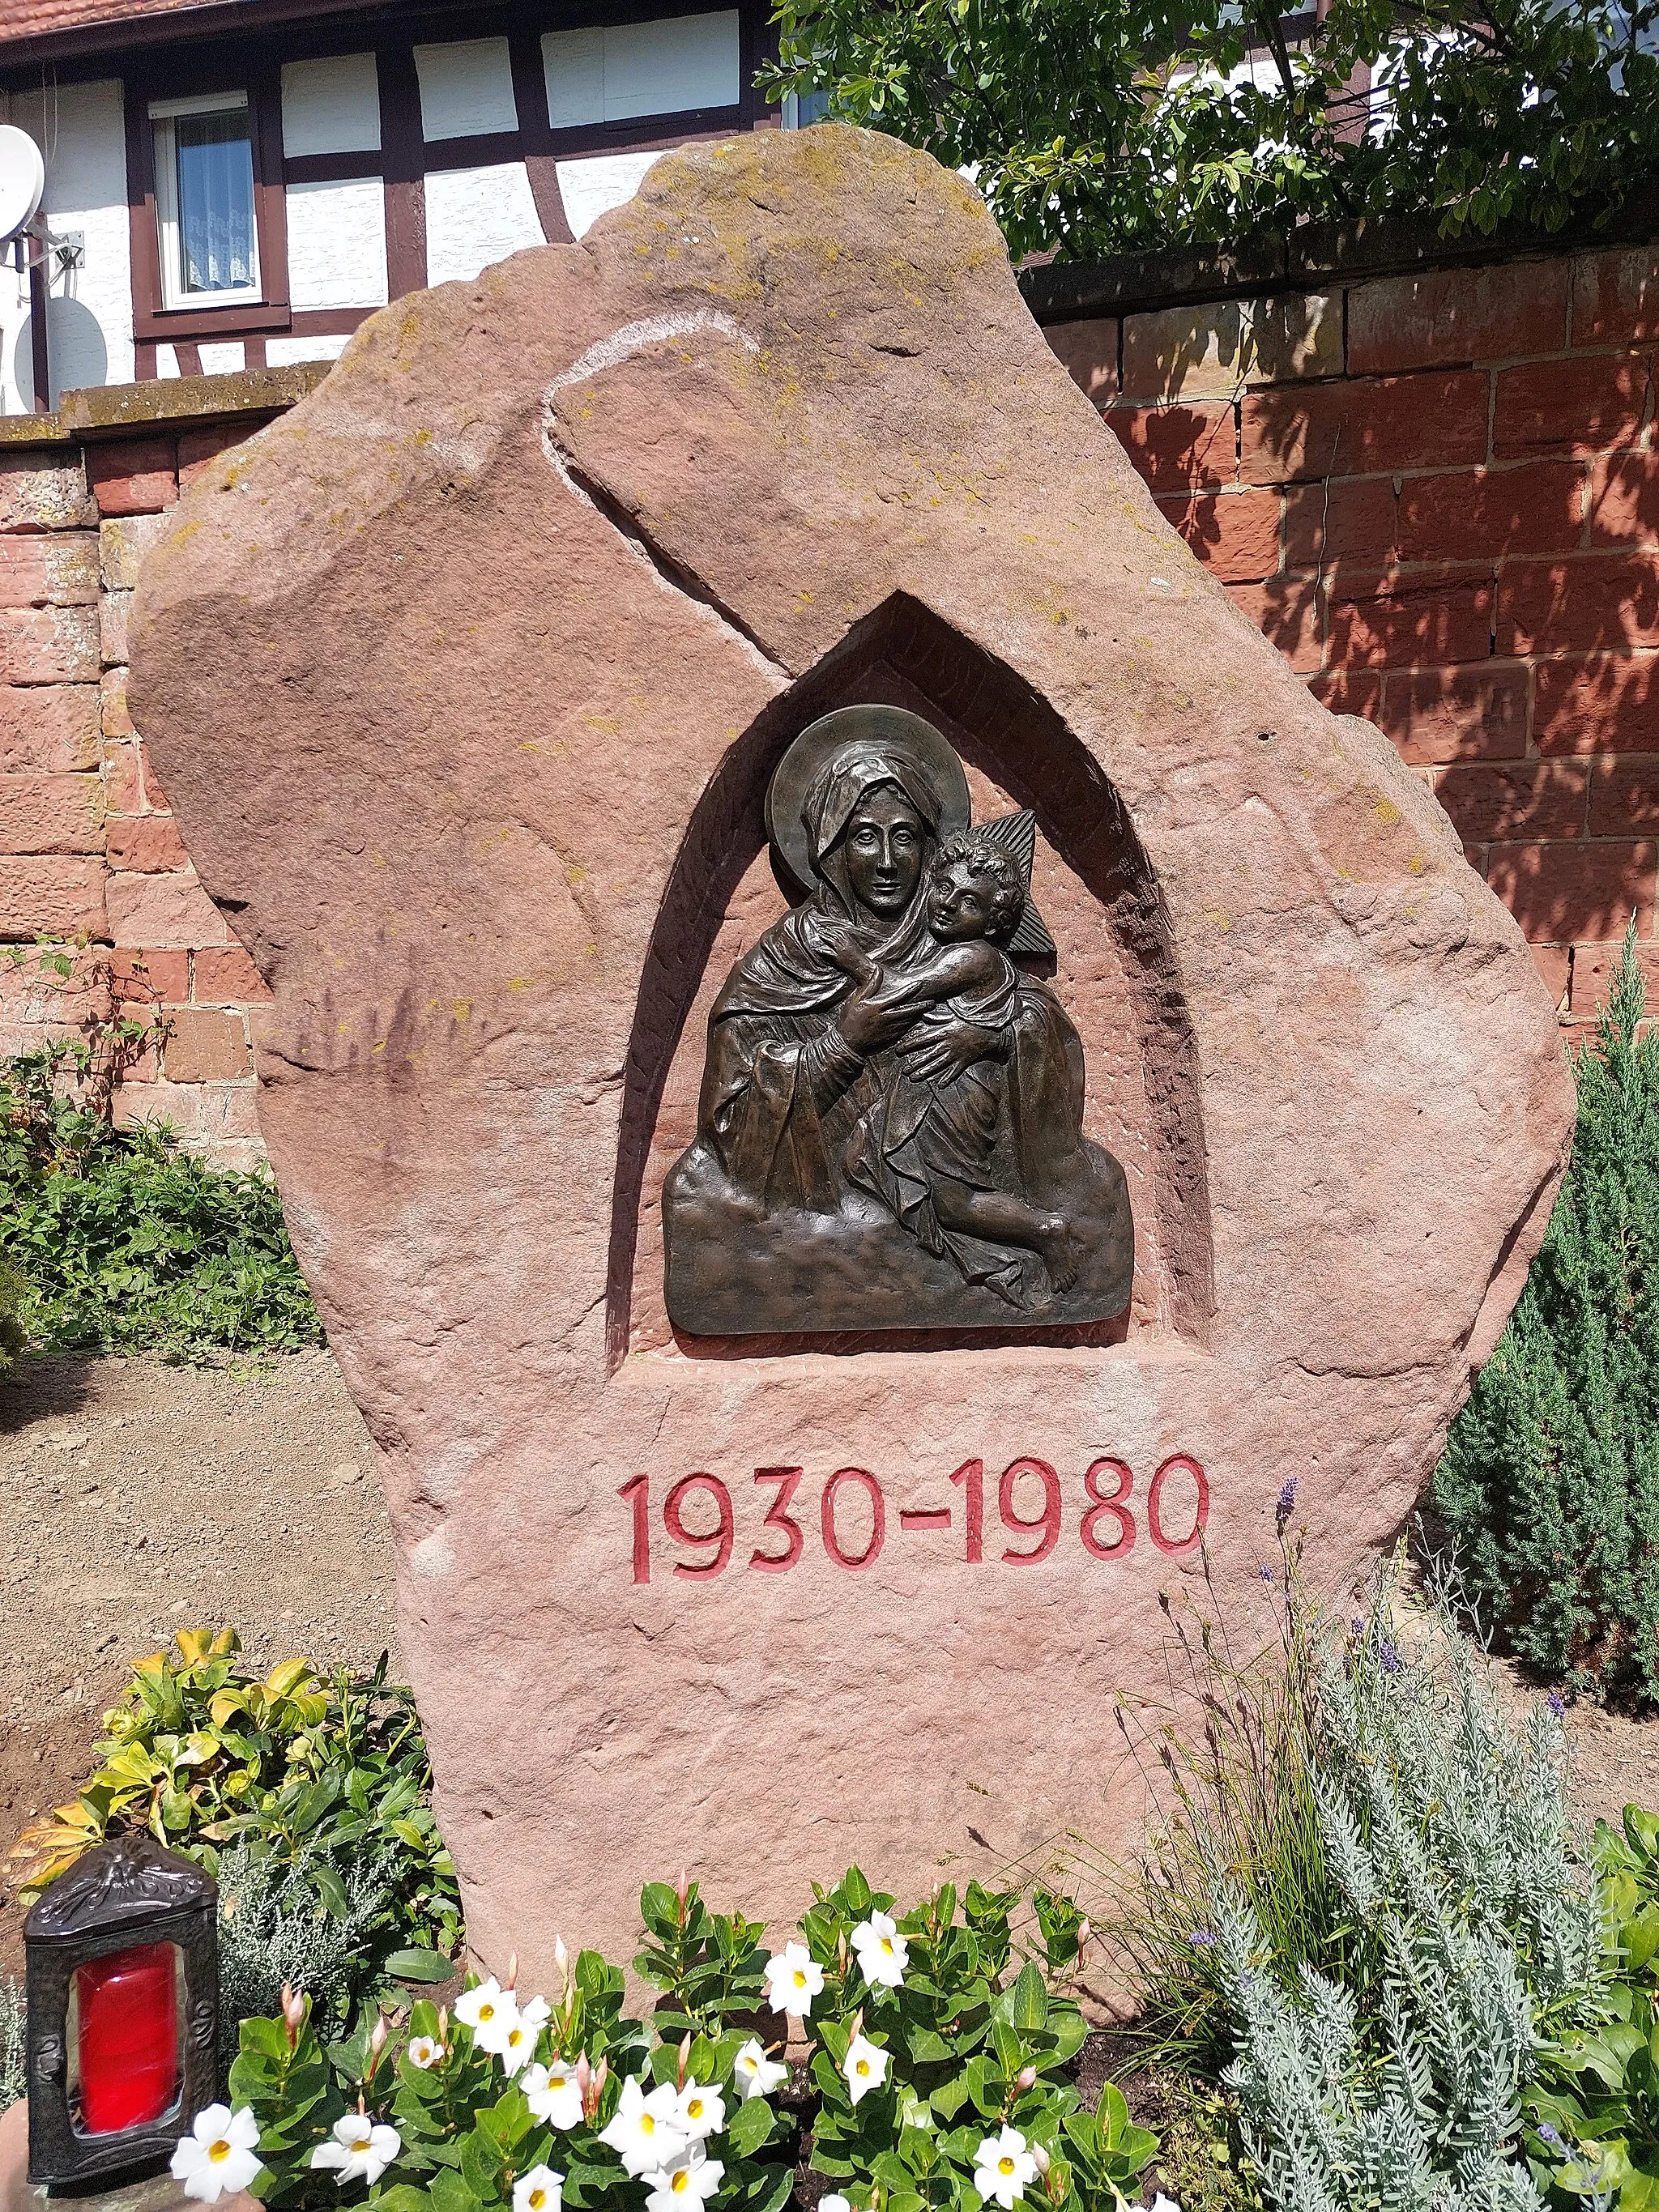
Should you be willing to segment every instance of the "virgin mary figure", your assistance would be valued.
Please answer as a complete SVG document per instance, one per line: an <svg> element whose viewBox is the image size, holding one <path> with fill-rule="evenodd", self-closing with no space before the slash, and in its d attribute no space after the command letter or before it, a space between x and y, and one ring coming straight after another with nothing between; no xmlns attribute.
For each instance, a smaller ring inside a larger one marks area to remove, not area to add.
<svg viewBox="0 0 1659 2212"><path fill-rule="evenodd" d="M1005 1188L1073 1214L1085 1263L1068 1291L1020 1301L1034 1322L1110 1317L1127 1302L1132 1254L1127 1192L1120 1164L1082 1137L1084 1059L1077 1033L1050 990L1023 978L1014 1018L999 1030L948 1018L918 1024L915 1005L873 1004L853 988L847 945L898 987L939 951L927 922L927 874L941 841L969 825L967 781L953 750L929 723L896 708L864 706L829 714L795 741L774 777L767 809L779 872L807 894L735 964L712 1009L696 1141L672 1170L664 1189L669 1314L678 1328L713 1334L985 1325L1012 1319L1005 1285L1021 1256L956 1238L950 1260L916 1243L869 1174L849 1173L849 1154L900 1067L913 1083L950 1082L976 1064L1000 1061L1007 1079L994 1160Z"/></svg>

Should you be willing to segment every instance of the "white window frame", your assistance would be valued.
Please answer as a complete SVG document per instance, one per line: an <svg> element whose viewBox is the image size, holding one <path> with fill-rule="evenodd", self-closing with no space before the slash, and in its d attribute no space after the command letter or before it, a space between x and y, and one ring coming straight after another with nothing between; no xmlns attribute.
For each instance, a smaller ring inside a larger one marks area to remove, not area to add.
<svg viewBox="0 0 1659 2212"><path fill-rule="evenodd" d="M151 101L148 108L153 142L158 241L163 307L171 310L263 302L264 292L259 252L258 186L256 172L252 242L254 276L252 284L212 291L186 290L182 284L183 270L178 205L177 147L173 125L178 118L240 112L247 115L251 155L253 119L249 94L244 89Z"/></svg>

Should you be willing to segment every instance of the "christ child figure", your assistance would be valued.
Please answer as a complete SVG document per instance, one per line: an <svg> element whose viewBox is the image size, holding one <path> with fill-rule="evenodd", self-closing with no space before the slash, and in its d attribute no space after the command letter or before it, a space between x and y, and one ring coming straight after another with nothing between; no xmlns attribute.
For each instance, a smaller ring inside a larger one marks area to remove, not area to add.
<svg viewBox="0 0 1659 2212"><path fill-rule="evenodd" d="M969 830L947 839L934 858L927 888L927 913L934 950L921 961L886 971L848 928L824 932L832 958L857 981L856 999L881 1008L915 1006L915 1018L888 1063L880 1094L854 1130L846 1157L850 1180L884 1199L917 1240L1016 1305L1030 1304L1020 1254L1040 1255L1054 1293L1064 1293L1075 1281L1079 1259L1067 1223L1006 1188L994 1172L1007 1097L1006 1072L1021 980L1003 947L1018 923L1025 898L1020 872L1006 849L982 831ZM906 1060L936 1031L963 1024L987 1031L987 1054L956 1074L925 1080L909 1072Z"/></svg>

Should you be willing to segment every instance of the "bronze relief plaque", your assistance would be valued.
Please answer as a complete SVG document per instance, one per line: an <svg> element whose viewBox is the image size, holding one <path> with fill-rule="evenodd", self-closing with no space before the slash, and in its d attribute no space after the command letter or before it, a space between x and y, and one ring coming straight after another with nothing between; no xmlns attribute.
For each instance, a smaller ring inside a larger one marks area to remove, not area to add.
<svg viewBox="0 0 1659 2212"><path fill-rule="evenodd" d="M1079 1036L1052 988L1029 969L1052 945L1029 897L1034 826L1028 814L974 825L963 763L934 726L902 708L869 704L828 714L794 740L774 774L766 804L774 867L798 902L735 964L712 1007L696 1139L672 1168L664 1188L667 1312L678 1330L711 1336L1067 1325L1113 1319L1129 1302L1134 1249L1126 1178L1120 1162L1083 1136L1085 1062Z"/></svg>

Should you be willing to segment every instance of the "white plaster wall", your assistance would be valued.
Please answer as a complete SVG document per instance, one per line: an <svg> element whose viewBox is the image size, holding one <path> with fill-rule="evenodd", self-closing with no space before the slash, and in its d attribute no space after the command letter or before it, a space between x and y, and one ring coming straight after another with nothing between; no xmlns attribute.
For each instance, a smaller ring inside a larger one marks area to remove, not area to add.
<svg viewBox="0 0 1659 2212"><path fill-rule="evenodd" d="M203 374L228 374L243 370L246 367L245 341L239 340L202 342L198 345Z"/></svg>
<svg viewBox="0 0 1659 2212"><path fill-rule="evenodd" d="M419 82L424 137L431 142L517 130L518 119L512 82L508 43L505 37L416 46L414 53Z"/></svg>
<svg viewBox="0 0 1659 2212"><path fill-rule="evenodd" d="M666 149L583 158L557 163L557 174L568 224L575 239L582 237L599 216L632 198L647 172Z"/></svg>
<svg viewBox="0 0 1659 2212"><path fill-rule="evenodd" d="M266 340L266 357L268 365L273 368L287 367L311 362L337 360L350 340L348 334L301 337L273 337Z"/></svg>
<svg viewBox="0 0 1659 2212"><path fill-rule="evenodd" d="M289 63L282 70L282 97L284 152L289 157L379 150L381 144L378 76L374 54L368 52Z"/></svg>
<svg viewBox="0 0 1659 2212"><path fill-rule="evenodd" d="M296 311L383 305L388 298L383 179L370 178L289 185L285 196L291 302Z"/></svg>
<svg viewBox="0 0 1659 2212"><path fill-rule="evenodd" d="M735 9L687 16L547 33L541 40L550 122L556 127L619 120L644 115L735 104L740 96L738 18Z"/></svg>
<svg viewBox="0 0 1659 2212"><path fill-rule="evenodd" d="M41 147L47 167L44 210L54 233L79 232L84 240L84 266L52 274L48 324L55 400L65 391L86 386L132 380L135 370L123 94L118 79L57 87L1 101L8 120L28 131ZM19 300L17 281L9 271L0 272L1 391L6 412L27 411L33 403L33 377L26 280Z"/></svg>
<svg viewBox="0 0 1659 2212"><path fill-rule="evenodd" d="M428 172L425 178L428 283L473 279L483 268L513 252L545 242L524 162L519 161L464 170Z"/></svg>

